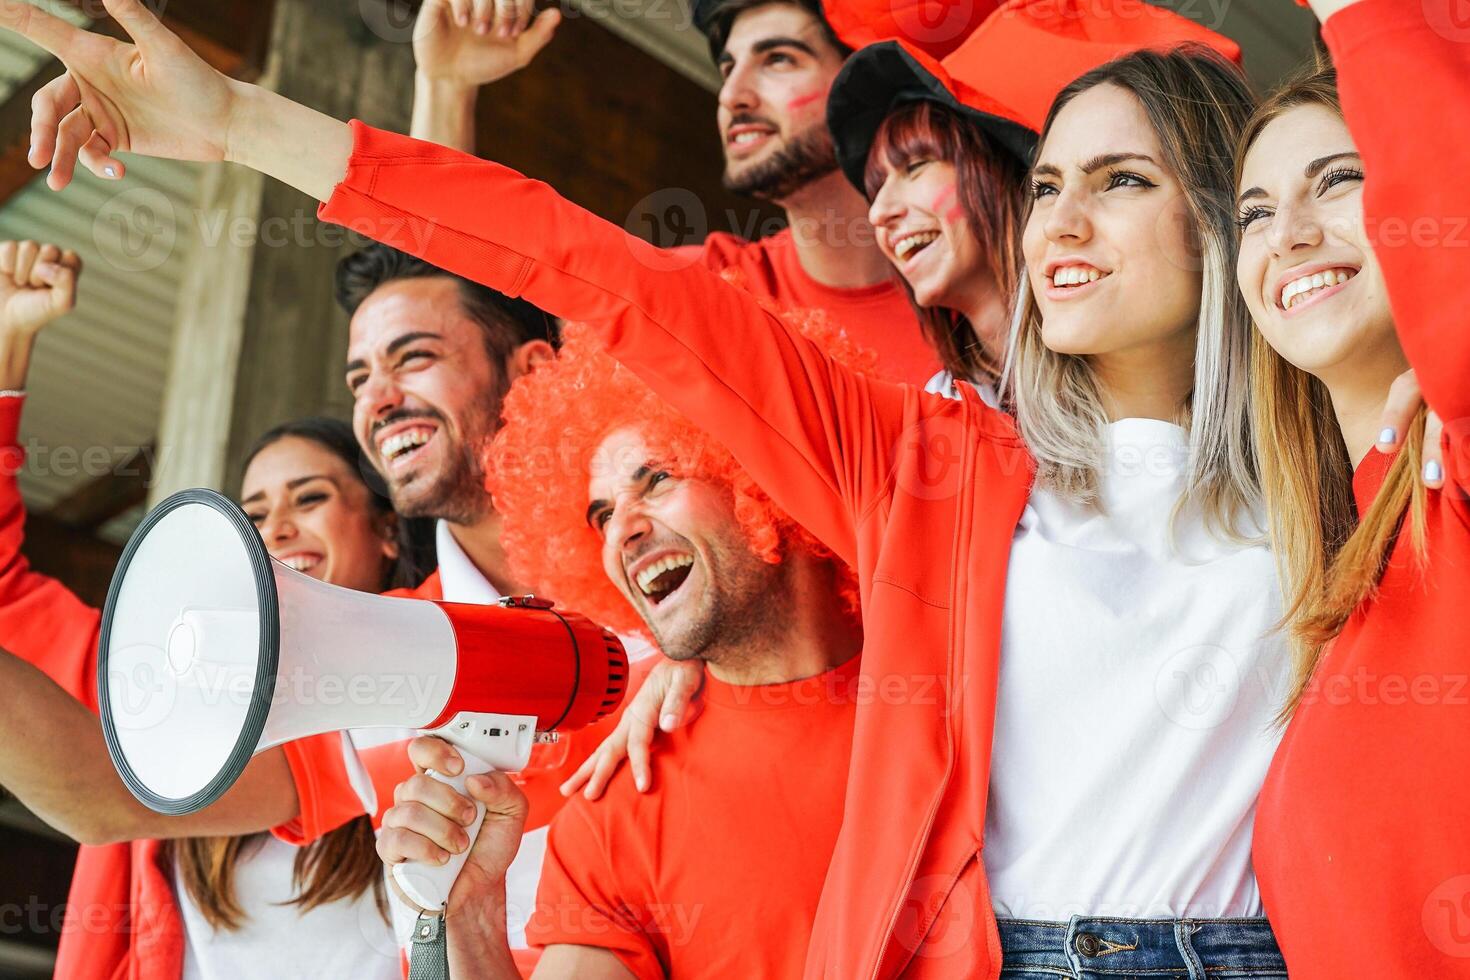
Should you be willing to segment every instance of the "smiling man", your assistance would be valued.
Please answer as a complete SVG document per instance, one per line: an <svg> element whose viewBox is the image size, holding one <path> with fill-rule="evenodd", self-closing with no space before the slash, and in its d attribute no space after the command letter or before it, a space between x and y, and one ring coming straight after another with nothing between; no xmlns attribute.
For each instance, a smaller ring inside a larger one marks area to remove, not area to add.
<svg viewBox="0 0 1470 980"><path fill-rule="evenodd" d="M493 480L514 569L615 628L647 631L672 660L700 660L709 668L701 723L675 732L654 762L652 792L639 793L626 769L615 777L603 802L574 798L553 822L541 888L528 935L545 950L535 977L799 976L817 901L840 822L856 700L859 635L853 573L774 506L723 448L712 442L571 327L558 360L517 381L505 403L506 423L493 450ZM511 978L502 914L475 914L505 904L505 874L525 813L518 790L496 781L499 793L470 860L479 873L461 875L448 912L451 974ZM428 858L465 845L457 814L467 800L435 780L417 776L398 789L399 804L386 813L379 851L387 861ZM446 742L417 739L410 753L421 767L455 767L457 757Z"/></svg>
<svg viewBox="0 0 1470 980"><path fill-rule="evenodd" d="M788 227L753 241L721 231L672 251L690 262L700 262L744 288L789 310L822 310L878 356L878 373L895 380L924 385L939 369L939 359L926 339L909 298L877 244L865 200L840 173L826 121L828 91L851 51L833 32L816 0L696 0L693 14L722 76L716 122L725 160L724 185L733 192L780 206ZM475 151L475 105L480 88L525 66L550 39L560 16L551 8L531 17L532 5L505 0L477 4L475 18L463 25L455 23L451 0L425 0L415 32L416 80L412 136L471 152ZM520 31L514 38L476 30L477 18Z"/></svg>

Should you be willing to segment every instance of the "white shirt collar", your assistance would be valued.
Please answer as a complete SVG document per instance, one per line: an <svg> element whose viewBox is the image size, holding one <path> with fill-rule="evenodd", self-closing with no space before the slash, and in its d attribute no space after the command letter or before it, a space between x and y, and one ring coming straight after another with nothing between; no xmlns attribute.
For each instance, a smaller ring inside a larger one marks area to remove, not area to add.
<svg viewBox="0 0 1470 980"><path fill-rule="evenodd" d="M493 604L503 597L471 561L455 539L447 522L441 519L436 524L436 548L441 587L445 601L464 603Z"/></svg>

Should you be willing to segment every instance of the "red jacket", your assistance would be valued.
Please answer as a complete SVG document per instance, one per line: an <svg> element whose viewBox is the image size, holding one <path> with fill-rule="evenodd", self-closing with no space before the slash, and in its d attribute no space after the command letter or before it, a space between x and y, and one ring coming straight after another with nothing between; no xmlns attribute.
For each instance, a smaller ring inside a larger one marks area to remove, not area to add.
<svg viewBox="0 0 1470 980"><path fill-rule="evenodd" d="M354 123L355 147L347 172L320 215L567 318L598 325L612 352L679 410L721 440L777 504L859 571L866 639L862 668L872 695L857 713L844 821L815 924L807 974L853 980L875 976L996 977L999 945L981 859L1006 571L1012 536L1030 489L1032 466L1011 421L961 385L963 399L952 400L853 374L833 364L749 297L701 267L674 269L653 247L560 198L550 188L501 166Z"/></svg>
<svg viewBox="0 0 1470 980"><path fill-rule="evenodd" d="M1337 67L1343 110L1363 159L1365 223L1385 279L1399 335L1430 405L1447 422L1446 488L1429 494L1426 571L1415 568L1408 531L1402 533L1374 598L1357 610L1327 653L1282 741L1259 801L1253 856L1262 894L1293 980L1470 978L1470 628L1465 617L1470 598L1470 332L1459 286L1470 269L1470 141L1458 121L1470 92L1470 27L1452 21L1446 0L1365 0L1330 17L1323 32ZM1391 460L1373 451L1354 475L1360 509L1369 506Z"/></svg>

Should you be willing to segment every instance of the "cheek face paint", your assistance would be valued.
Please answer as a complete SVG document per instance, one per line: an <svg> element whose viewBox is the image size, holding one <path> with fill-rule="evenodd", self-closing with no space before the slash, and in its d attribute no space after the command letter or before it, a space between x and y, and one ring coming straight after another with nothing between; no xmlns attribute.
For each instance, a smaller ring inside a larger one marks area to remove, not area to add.
<svg viewBox="0 0 1470 980"><path fill-rule="evenodd" d="M958 201L956 184L950 183L943 188L935 198L931 206L932 213L939 215L948 223L952 224L957 223L965 217L963 205Z"/></svg>
<svg viewBox="0 0 1470 980"><path fill-rule="evenodd" d="M794 112L809 105L813 104L825 98L827 94L827 88L817 91L794 97L788 102L786 107L789 112Z"/></svg>

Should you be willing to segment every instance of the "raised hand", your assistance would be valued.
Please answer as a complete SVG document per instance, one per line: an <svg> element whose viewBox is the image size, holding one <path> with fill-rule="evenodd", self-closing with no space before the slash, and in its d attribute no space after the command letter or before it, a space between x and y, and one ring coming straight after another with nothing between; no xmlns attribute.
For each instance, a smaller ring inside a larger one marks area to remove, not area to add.
<svg viewBox="0 0 1470 980"><path fill-rule="evenodd" d="M0 241L0 388L11 390L24 388L34 342L41 329L74 307L82 262L75 252L35 241Z"/></svg>
<svg viewBox="0 0 1470 980"><path fill-rule="evenodd" d="M1392 385L1380 422L1380 433L1376 444L1379 450L1386 453L1396 451L1409 431L1418 412L1425 404L1415 371L1411 369L1398 377ZM1444 427L1438 414L1430 411L1426 414L1421 478L1429 489L1441 489L1444 481L1443 440Z"/></svg>
<svg viewBox="0 0 1470 980"><path fill-rule="evenodd" d="M566 797L584 787L584 796L589 799L599 799L624 759L628 760L636 787L641 793L651 789L651 758L653 737L659 731L670 732L693 721L702 709L701 692L704 679L703 665L691 661L679 662L665 660L653 669L625 710L616 727L559 789Z"/></svg>
<svg viewBox="0 0 1470 980"><path fill-rule="evenodd" d="M473 90L504 77L527 65L550 40L562 16L554 7L534 15L533 0L424 0L414 29L414 52L421 85L425 82Z"/></svg>
<svg viewBox="0 0 1470 980"><path fill-rule="evenodd" d="M83 30L21 0L0 0L0 26L21 34L56 56L67 67L67 74L44 87L33 100L32 134L29 161L34 168L52 166L47 185L58 190L70 183L78 159L97 176L121 178L125 166L113 154L122 151L181 160L217 161L225 158L236 84L206 64L137 0L103 0L107 12L124 28L133 44Z"/></svg>

